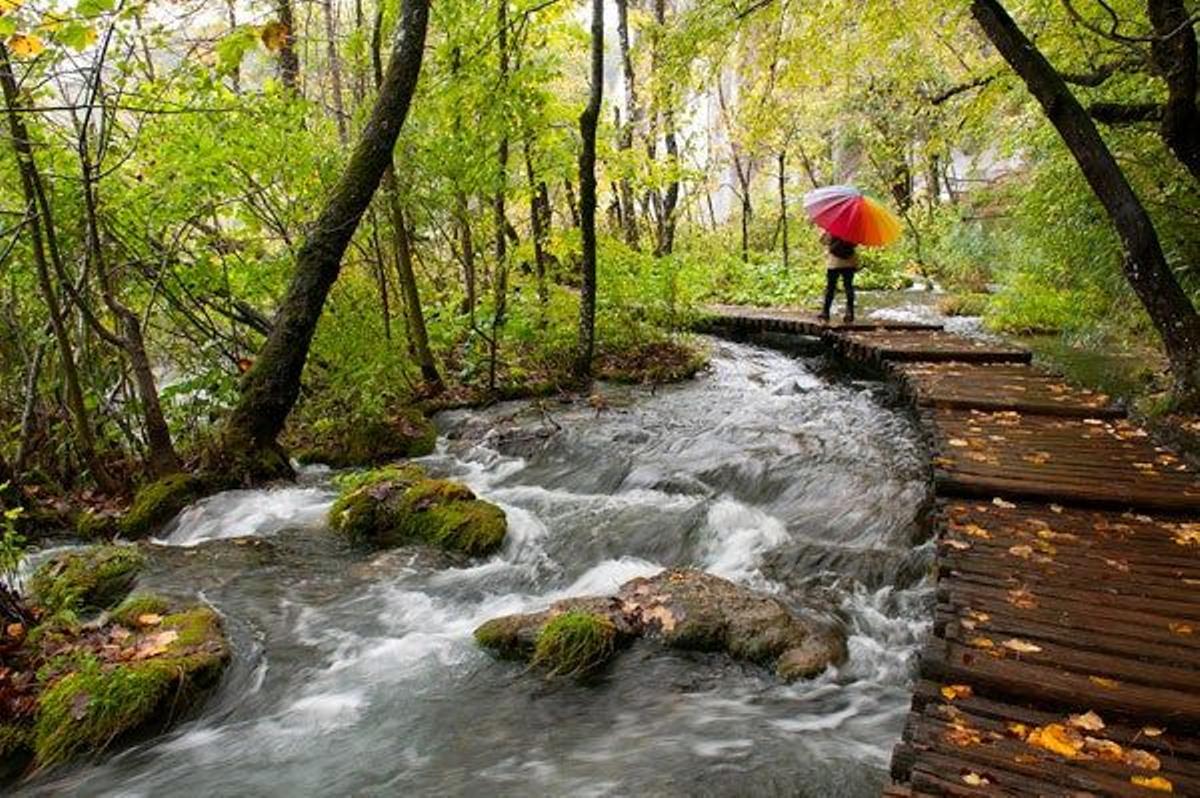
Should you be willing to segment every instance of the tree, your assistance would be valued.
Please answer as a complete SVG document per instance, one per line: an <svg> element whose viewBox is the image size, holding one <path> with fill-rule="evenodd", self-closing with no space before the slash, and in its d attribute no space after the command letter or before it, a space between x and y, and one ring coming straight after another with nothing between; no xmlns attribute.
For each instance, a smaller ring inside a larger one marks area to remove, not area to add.
<svg viewBox="0 0 1200 798"><path fill-rule="evenodd" d="M596 252L596 139L603 92L603 6L604 0L593 0L591 31L591 64L589 100L579 119L582 143L579 159L580 213L582 240L580 314L574 372L578 380L590 379L595 342L596 280L597 257Z"/></svg>
<svg viewBox="0 0 1200 798"><path fill-rule="evenodd" d="M1161 338L1169 358L1178 396L1192 405L1200 400L1200 317L1169 268L1152 221L1086 111L1059 74L997 0L972 0L971 12L997 50L1023 80L1074 157L1093 192L1106 211L1121 240L1124 252L1123 269L1127 280L1142 303Z"/></svg>
<svg viewBox="0 0 1200 798"><path fill-rule="evenodd" d="M391 57L370 115L345 168L299 250L291 283L276 315L271 332L242 385L241 398L228 416L222 435L220 459L245 464L266 454L269 468L248 470L247 477L266 476L286 468L286 461L269 455L278 453L277 439L299 394L300 380L314 332L330 289L338 277L343 256L353 234L392 160L395 143L405 120L420 72L429 13L429 0L404 0Z"/></svg>

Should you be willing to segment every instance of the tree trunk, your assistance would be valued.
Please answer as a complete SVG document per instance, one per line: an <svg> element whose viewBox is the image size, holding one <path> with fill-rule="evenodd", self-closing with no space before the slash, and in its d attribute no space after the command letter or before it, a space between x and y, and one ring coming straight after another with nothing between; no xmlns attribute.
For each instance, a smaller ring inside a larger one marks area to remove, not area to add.
<svg viewBox="0 0 1200 798"><path fill-rule="evenodd" d="M751 223L752 211L751 199L749 191L748 181L742 181L741 202L741 258L743 263L747 263L749 258L749 228Z"/></svg>
<svg viewBox="0 0 1200 798"><path fill-rule="evenodd" d="M579 229L581 226L580 209L572 182L569 179L564 181L564 186L566 197L568 210L570 215L572 227Z"/></svg>
<svg viewBox="0 0 1200 798"><path fill-rule="evenodd" d="M535 271L538 299L543 308L548 304L546 277L548 254L546 250L549 216L548 198L545 183L538 183L533 162L532 144L533 130L527 130L524 137L524 156L527 180L530 192L530 212L531 228L535 259Z"/></svg>
<svg viewBox="0 0 1200 798"><path fill-rule="evenodd" d="M580 185L580 210L582 241L580 309L580 319L574 371L576 377L583 381L590 380L595 342L596 278L596 139L603 89L604 24L603 19L604 0L593 0L591 30L591 77L589 101L580 117L582 147L579 159Z"/></svg>
<svg viewBox="0 0 1200 798"><path fill-rule="evenodd" d="M400 200L399 188L393 170L389 167L383 178L384 189L387 195L393 227L397 275L404 306L409 337L424 380L433 391L438 392L442 389L442 381L429 345L427 332L414 269L410 236Z"/></svg>
<svg viewBox="0 0 1200 798"><path fill-rule="evenodd" d="M45 213L48 207L34 157L30 135L21 114L15 110L21 105L18 87L12 70L7 47L0 42L0 85L5 101L14 152L16 156L26 206L25 213L29 228L31 246L39 287L46 305L51 325L61 358L68 408L71 414L78 453L102 488L111 491L117 486L97 456L94 437L84 400L74 351L71 343L65 315L53 286L44 238L54 243L53 219Z"/></svg>
<svg viewBox="0 0 1200 798"><path fill-rule="evenodd" d="M327 41L327 55L330 75L333 107L337 124L339 139L343 146L348 143L348 133L343 96L341 63L338 49L336 15L335 10L335 0L322 0L325 32Z"/></svg>
<svg viewBox="0 0 1200 798"><path fill-rule="evenodd" d="M618 34L620 54L622 62L625 93L624 102L624 125L619 125L620 135L618 147L621 152L632 152L635 128L639 120L640 114L638 110L634 69L630 51L628 20L628 0L615 0L618 14ZM633 249L638 249L638 238L637 217L632 183L628 175L623 175L619 183L619 198L621 209L621 224L625 243Z"/></svg>
<svg viewBox="0 0 1200 798"><path fill-rule="evenodd" d="M1167 84L1168 96L1161 123L1162 138L1196 180L1200 180L1200 110L1197 105L1198 77L1197 42L1193 24L1183 0L1147 0L1148 15L1156 36L1151 45L1152 62Z"/></svg>
<svg viewBox="0 0 1200 798"><path fill-rule="evenodd" d="M236 457L277 451L277 438L298 396L301 377L311 341L329 292L340 271L342 257L387 168L391 165L394 146L408 111L420 71L429 12L429 0L404 0L392 56L370 115L344 171L299 250L293 278L260 355L243 382L241 398L229 416L223 432L223 455Z"/></svg>
<svg viewBox="0 0 1200 798"><path fill-rule="evenodd" d="M786 184L786 152L781 150L778 154L778 186L780 205L780 224L782 239L782 261L785 271L789 266L789 238Z"/></svg>
<svg viewBox="0 0 1200 798"><path fill-rule="evenodd" d="M507 227L506 206L507 172L509 153L509 142L506 120L497 150L498 183L493 200L494 246L495 262L493 341L496 340L495 328L501 327L505 319L507 296ZM501 91L506 91L509 70L507 0L497 0L498 77Z"/></svg>
<svg viewBox="0 0 1200 798"><path fill-rule="evenodd" d="M656 238L655 255L659 257L671 254L673 250L676 222L675 218L680 188L680 183L677 175L678 157L678 147L671 93L668 88L666 97L658 99L663 121L665 147L668 161L672 169L672 177L659 204L656 225ZM656 41L655 46L655 67L656 71L659 56L660 40L666 27L666 0L655 0Z"/></svg>
<svg viewBox="0 0 1200 798"><path fill-rule="evenodd" d="M1200 396L1200 317L1168 267L1153 223L1097 130L1091 117L1071 92L1064 80L996 0L972 0L972 14L1000 53L1025 82L1075 158L1091 188L1109 216L1121 240L1124 251L1123 270L1162 339L1169 358L1178 396L1194 404Z"/></svg>
<svg viewBox="0 0 1200 798"><path fill-rule="evenodd" d="M284 26L285 32L278 54L280 79L287 90L294 95L300 95L299 82L300 65L295 46L295 24L291 0L277 0L276 6L278 22Z"/></svg>
<svg viewBox="0 0 1200 798"><path fill-rule="evenodd" d="M455 218L458 232L464 276L464 309L468 316L472 329L476 324L475 312L477 303L477 285L473 236L470 223L469 206L466 193L460 190L456 194Z"/></svg>

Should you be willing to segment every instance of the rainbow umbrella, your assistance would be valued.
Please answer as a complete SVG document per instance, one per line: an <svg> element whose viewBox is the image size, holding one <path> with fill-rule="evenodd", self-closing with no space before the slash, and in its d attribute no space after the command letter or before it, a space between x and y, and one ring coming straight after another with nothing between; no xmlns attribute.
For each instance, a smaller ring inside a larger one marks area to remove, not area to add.
<svg viewBox="0 0 1200 798"><path fill-rule="evenodd" d="M885 207L856 188L842 185L837 185L817 189L806 194L804 198L804 206L810 220L832 235L855 244L874 246L884 246L897 240L901 234L901 225L898 219Z"/></svg>

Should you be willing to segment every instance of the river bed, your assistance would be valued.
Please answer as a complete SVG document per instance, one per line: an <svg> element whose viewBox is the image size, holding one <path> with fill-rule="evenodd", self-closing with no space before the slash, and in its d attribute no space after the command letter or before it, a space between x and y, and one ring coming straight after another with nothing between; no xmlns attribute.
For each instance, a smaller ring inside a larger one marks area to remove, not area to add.
<svg viewBox="0 0 1200 798"><path fill-rule="evenodd" d="M603 386L603 403L514 403L441 415L438 453L422 460L431 471L462 480L509 515L509 538L499 555L467 566L418 549L374 554L353 550L332 537L323 520L334 495L326 469L308 469L296 487L219 494L184 511L153 546L144 587L195 591L224 615L236 652L232 667L200 713L166 734L94 763L56 770L22 786L18 794L107 796L644 795L877 796L907 711L913 658L931 617L930 545L920 542L918 516L928 494L925 456L914 421L887 406L881 384L840 378L825 364L743 344L714 342L712 370L685 384L657 388ZM492 616L542 608L559 597L612 592L622 581L672 566L696 566L773 594L846 629L849 661L812 681L783 685L768 671L719 656L673 652L643 641L624 652L596 683L551 682L523 666L495 661L473 644L471 631Z"/></svg>

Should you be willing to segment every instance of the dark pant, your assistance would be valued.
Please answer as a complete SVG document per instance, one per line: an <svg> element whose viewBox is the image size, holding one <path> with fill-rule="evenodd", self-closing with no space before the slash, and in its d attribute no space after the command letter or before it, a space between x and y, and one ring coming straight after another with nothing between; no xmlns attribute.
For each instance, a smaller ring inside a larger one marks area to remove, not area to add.
<svg viewBox="0 0 1200 798"><path fill-rule="evenodd" d="M842 268L840 269L828 269L823 310L823 316L828 317L834 300L838 278L841 277L846 295L846 317L850 319L854 318L855 293L853 282L855 268Z"/></svg>

